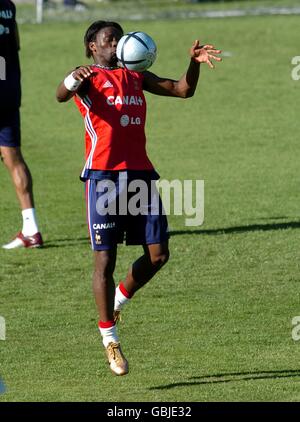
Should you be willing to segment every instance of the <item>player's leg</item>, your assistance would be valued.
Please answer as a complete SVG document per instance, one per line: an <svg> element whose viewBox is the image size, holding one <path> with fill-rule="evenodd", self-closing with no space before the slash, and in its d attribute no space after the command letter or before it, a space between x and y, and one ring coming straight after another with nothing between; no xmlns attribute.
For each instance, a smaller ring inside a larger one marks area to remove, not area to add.
<svg viewBox="0 0 300 422"><path fill-rule="evenodd" d="M30 172L19 147L4 147L0 147L1 157L11 176L22 211L23 225L22 230L13 241L3 246L6 249L13 249L19 247L27 247L31 248L36 247L40 247L44 244L40 232L39 231L36 218L34 204L32 186L32 178Z"/></svg>
<svg viewBox="0 0 300 422"><path fill-rule="evenodd" d="M146 209L148 209L148 213L135 216L128 216L127 235L127 244L143 244L144 254L134 262L129 270L125 280L119 284L116 290L115 303L115 318L117 319L122 308L134 294L139 289L155 276L154 275L167 263L169 256L169 252L168 241L169 237L168 230L168 222L159 195L155 186L148 182L148 203Z"/></svg>
<svg viewBox="0 0 300 422"><path fill-rule="evenodd" d="M123 306L130 300L137 290L138 290L154 277L154 276L167 262L169 258L168 240L159 244L143 245L144 254L134 262L131 268L130 268L124 281L120 282L116 290L115 301L115 319L119 318L119 313Z"/></svg>
<svg viewBox="0 0 300 422"><path fill-rule="evenodd" d="M32 178L30 172L21 152L20 145L20 121L19 110L18 109L8 113L0 119L0 152L1 158L11 176L22 211L23 223L23 227L21 231L12 242L3 247L7 249L12 249L18 247L41 247L43 243L41 235L39 232L36 220L33 195L32 186Z"/></svg>
<svg viewBox="0 0 300 422"><path fill-rule="evenodd" d="M158 244L144 245L144 255L134 262L128 273L126 278L124 282L124 286L127 291L131 296L139 289L154 277L154 276L167 262L169 258L169 254L168 241Z"/></svg>
<svg viewBox="0 0 300 422"><path fill-rule="evenodd" d="M143 245L144 254L134 262L131 268L130 268L124 281L120 282L116 290L115 301L115 319L117 319L122 308L132 297L135 293L138 290L154 277L154 275L167 263L170 253L169 255L168 240L158 244Z"/></svg>
<svg viewBox="0 0 300 422"><path fill-rule="evenodd" d="M32 177L28 167L23 157L21 152L20 147L6 147L2 146L0 148L2 160L8 170L10 174L15 187L16 193L22 210L30 208L34 208L34 203L32 187Z"/></svg>
<svg viewBox="0 0 300 422"><path fill-rule="evenodd" d="M119 225L117 220L117 216L113 216L99 212L99 204L102 194L99 188L99 181L95 180L87 180L86 185L87 216L92 247L94 251L94 262L93 291L99 315L99 321L98 325L106 352L110 367L114 374L119 375L124 375L128 373L128 363L123 354L121 349L113 314L114 310L114 306L115 286L113 276L116 262L117 248L117 242L119 235Z"/></svg>
<svg viewBox="0 0 300 422"><path fill-rule="evenodd" d="M95 300L97 307L100 319L100 321L105 322L113 321L114 300L115 290L115 286L113 277L113 273L115 268L117 250L116 246L115 248L108 250L100 250L94 252L94 262L93 289Z"/></svg>

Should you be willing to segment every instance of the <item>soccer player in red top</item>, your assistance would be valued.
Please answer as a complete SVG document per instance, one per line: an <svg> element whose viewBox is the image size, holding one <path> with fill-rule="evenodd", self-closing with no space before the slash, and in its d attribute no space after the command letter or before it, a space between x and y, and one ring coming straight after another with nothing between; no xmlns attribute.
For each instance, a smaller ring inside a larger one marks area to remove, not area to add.
<svg viewBox="0 0 300 422"><path fill-rule="evenodd" d="M19 55L20 44L16 19L16 8L13 2L9 0L0 0L0 101L0 157L8 170L12 179L22 212L23 224L22 230L18 233L12 241L2 246L5 249L13 249L21 247L30 248L43 247L43 240L38 228L33 193L33 185L31 173L23 157L21 149L20 114L21 98L21 91Z"/></svg>
<svg viewBox="0 0 300 422"><path fill-rule="evenodd" d="M159 77L148 71L138 73L119 67L116 52L117 43L124 33L121 27L117 22L96 21L86 31L84 39L87 57L92 57L95 64L77 67L59 85L57 91L57 101L66 102L73 97L85 123L86 160L81 176L86 185L87 217L91 242L95 257L95 267L93 279L93 288L100 319L99 328L111 370L117 375L128 374L128 363L122 352L116 330L116 320L123 305L128 302L139 289L148 282L169 259L167 218L164 214L159 196L155 204L154 197L150 194L146 199L145 209L159 212L124 213L119 206L125 198L128 209L132 196L127 190L128 182L137 181L142 182L146 188L153 186L151 182L159 177L147 155L145 132L146 104L143 90L159 95L186 98L193 96L199 79L201 63L206 63L212 68L212 59L218 61L222 60L217 56L221 51L210 45L201 46L197 39L190 48L190 62L186 73L177 81ZM117 244L123 241L126 232L126 244L143 245L143 255L132 264L125 279L115 288L113 276L117 253ZM119 209L115 212L105 212L107 205L111 206L111 210Z"/></svg>

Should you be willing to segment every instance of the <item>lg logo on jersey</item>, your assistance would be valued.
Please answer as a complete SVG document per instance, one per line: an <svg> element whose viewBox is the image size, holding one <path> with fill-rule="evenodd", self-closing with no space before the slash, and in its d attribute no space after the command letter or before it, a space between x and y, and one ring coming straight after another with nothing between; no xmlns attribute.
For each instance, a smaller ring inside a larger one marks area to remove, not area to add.
<svg viewBox="0 0 300 422"><path fill-rule="evenodd" d="M122 115L120 119L120 123L122 127L125 127L129 125L129 124L134 125L139 125L141 124L141 120L140 117L130 117L127 115Z"/></svg>

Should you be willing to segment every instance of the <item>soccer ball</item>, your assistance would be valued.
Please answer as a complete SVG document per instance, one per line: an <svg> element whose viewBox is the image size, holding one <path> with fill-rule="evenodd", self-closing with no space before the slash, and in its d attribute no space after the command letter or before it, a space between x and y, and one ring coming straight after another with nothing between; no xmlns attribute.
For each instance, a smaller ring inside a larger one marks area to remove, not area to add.
<svg viewBox="0 0 300 422"><path fill-rule="evenodd" d="M154 62L156 58L156 44L150 36L143 32L130 32L122 37L119 41L117 47L116 54L118 59L122 66L128 69L133 71L142 72L148 69Z"/></svg>

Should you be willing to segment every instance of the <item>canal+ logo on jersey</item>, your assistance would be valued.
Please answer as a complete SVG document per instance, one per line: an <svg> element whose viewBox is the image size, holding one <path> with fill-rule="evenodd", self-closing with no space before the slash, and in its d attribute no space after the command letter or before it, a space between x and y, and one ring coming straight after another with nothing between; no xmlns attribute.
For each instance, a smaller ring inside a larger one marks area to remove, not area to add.
<svg viewBox="0 0 300 422"><path fill-rule="evenodd" d="M114 96L112 95L107 97L106 101L109 106L125 105L134 106L142 106L143 104L143 99L139 96L130 95L124 96Z"/></svg>

